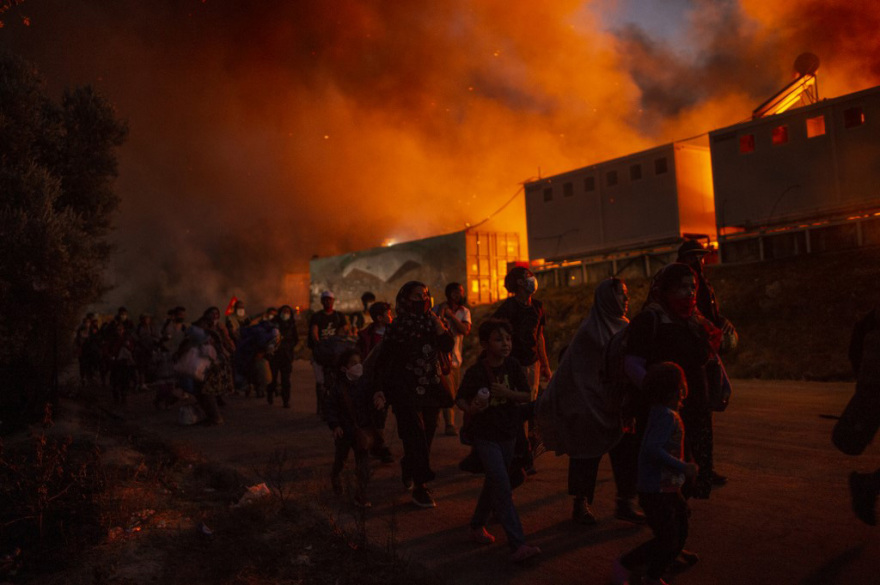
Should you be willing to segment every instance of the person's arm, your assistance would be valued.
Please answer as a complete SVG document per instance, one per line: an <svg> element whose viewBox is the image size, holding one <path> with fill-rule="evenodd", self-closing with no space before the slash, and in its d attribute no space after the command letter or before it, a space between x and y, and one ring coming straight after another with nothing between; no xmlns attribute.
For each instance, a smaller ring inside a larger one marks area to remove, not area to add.
<svg viewBox="0 0 880 585"><path fill-rule="evenodd" d="M531 392L522 392L508 388L508 387L501 383L495 382L490 387L490 393L493 398L503 398L515 403L525 403L531 400Z"/></svg>
<svg viewBox="0 0 880 585"><path fill-rule="evenodd" d="M652 350L652 345L655 341L657 322L656 314L648 310L637 315L627 327L626 336L626 354L624 358L624 372L633 384L641 388L646 372L648 358Z"/></svg>
<svg viewBox="0 0 880 585"><path fill-rule="evenodd" d="M628 378L636 387L641 388L646 374L646 359L635 355L626 355L624 358L624 370Z"/></svg>
<svg viewBox="0 0 880 585"><path fill-rule="evenodd" d="M552 373L546 351L546 346L543 325L539 329L537 337L537 349L541 371L541 375L545 377L548 381L551 377Z"/></svg>
<svg viewBox="0 0 880 585"><path fill-rule="evenodd" d="M430 315L434 323L437 342L437 349L441 352L447 353L453 350L455 344L454 337L446 326L442 319L433 312L427 313Z"/></svg>
<svg viewBox="0 0 880 585"><path fill-rule="evenodd" d="M310 336L312 340L313 344L318 345L316 344L320 341L319 337L319 333L317 323L312 323L310 326Z"/></svg>
<svg viewBox="0 0 880 585"><path fill-rule="evenodd" d="M874 318L876 312L872 312L857 322L853 329L850 342L848 354L850 362L852 366L854 374L858 376L861 366L863 351L864 338L867 333L876 326L876 322Z"/></svg>
<svg viewBox="0 0 880 585"><path fill-rule="evenodd" d="M338 384L333 384L328 389L324 397L323 414L326 422L329 428L334 431L334 436L336 436L335 432L337 428L341 428L339 409L339 391L346 391L336 385Z"/></svg>
<svg viewBox="0 0 880 585"><path fill-rule="evenodd" d="M468 336L471 330L471 324L469 320L459 319L451 309L446 305L444 305L443 313L454 334Z"/></svg>
<svg viewBox="0 0 880 585"><path fill-rule="evenodd" d="M481 387L488 387L488 380L481 374L482 365L479 363L467 369L456 395L456 405L463 411L471 415L476 414L484 410L488 407L488 403L484 404L479 404L474 400L478 392Z"/></svg>
<svg viewBox="0 0 880 585"><path fill-rule="evenodd" d="M685 473L688 463L670 454L665 448L676 424L673 416L668 412L658 417L656 411L652 411L650 419L646 429L642 444L642 450L645 454L647 459L653 463L672 468L681 473Z"/></svg>

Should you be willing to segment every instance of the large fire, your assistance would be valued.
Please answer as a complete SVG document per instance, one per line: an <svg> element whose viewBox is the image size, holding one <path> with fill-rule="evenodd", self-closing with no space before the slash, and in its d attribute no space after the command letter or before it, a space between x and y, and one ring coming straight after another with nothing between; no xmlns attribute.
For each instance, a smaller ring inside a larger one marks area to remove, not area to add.
<svg viewBox="0 0 880 585"><path fill-rule="evenodd" d="M118 236L121 245L116 280L120 300L144 290L146 298L228 299L231 293L271 298L282 273L304 270L309 258L380 245L386 238L407 239L454 231L485 219L516 193L523 181L576 168L740 121L787 80L793 58L807 49L822 57L822 95L833 96L880 83L880 5L870 0L831 4L822 0L742 1L738 4L696 0L686 14L688 35L672 47L643 30L608 30L602 19L614 2L505 0L288 2L278 0L243 9L241 3L200 1L149 3L125 0L97 5L45 0L25 3L32 26L3 28L4 43L35 61L52 86L91 82L108 95L131 126L117 187L124 201ZM497 216L498 230L524 229L522 197Z"/></svg>

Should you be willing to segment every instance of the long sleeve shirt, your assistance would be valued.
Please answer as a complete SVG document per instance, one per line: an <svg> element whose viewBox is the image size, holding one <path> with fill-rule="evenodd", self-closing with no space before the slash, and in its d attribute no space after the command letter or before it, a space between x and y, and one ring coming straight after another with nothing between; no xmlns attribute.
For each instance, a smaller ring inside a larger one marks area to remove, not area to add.
<svg viewBox="0 0 880 585"><path fill-rule="evenodd" d="M683 484L685 479L684 472L686 464L683 458L684 448L683 444L684 428L678 412L662 405L653 405L650 411L646 429L639 456L638 491L646 493L676 492Z"/></svg>

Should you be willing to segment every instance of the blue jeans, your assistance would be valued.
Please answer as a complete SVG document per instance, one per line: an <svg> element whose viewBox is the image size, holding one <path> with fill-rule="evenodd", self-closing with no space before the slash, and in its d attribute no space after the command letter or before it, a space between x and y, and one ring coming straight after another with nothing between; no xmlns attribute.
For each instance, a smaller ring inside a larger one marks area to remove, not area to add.
<svg viewBox="0 0 880 585"><path fill-rule="evenodd" d="M514 453L515 439L498 442L474 438L473 448L483 465L485 472L484 484L470 523L471 527L475 529L486 526L491 512L494 512L506 535L510 548L515 551L525 540L521 523L512 501L512 491L508 471Z"/></svg>

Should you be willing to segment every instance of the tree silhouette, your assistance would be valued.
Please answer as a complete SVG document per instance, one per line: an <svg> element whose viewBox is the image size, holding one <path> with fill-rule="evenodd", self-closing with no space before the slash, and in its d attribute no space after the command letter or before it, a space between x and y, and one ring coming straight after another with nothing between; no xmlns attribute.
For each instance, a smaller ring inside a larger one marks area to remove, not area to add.
<svg viewBox="0 0 880 585"><path fill-rule="evenodd" d="M109 103L88 86L67 90L58 104L49 97L35 66L9 53L0 53L0 251L0 401L0 414L8 422L9 413L40 412L45 401L52 398L53 376L58 364L59 340L64 338L85 306L99 298L105 288L102 277L111 248L106 240L119 199L111 187L117 172L115 149L122 144L128 131Z"/></svg>

